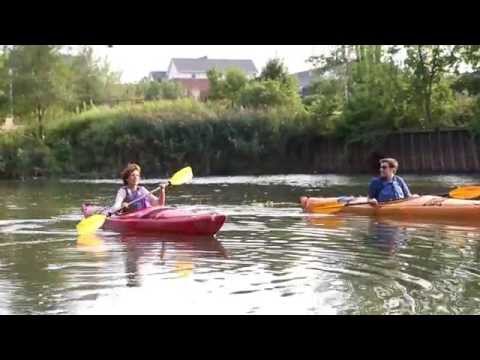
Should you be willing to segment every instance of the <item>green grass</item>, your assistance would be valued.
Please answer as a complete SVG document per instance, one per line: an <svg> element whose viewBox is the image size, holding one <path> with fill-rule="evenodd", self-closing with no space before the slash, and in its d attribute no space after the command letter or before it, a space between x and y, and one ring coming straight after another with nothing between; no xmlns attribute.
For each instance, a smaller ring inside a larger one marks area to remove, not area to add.
<svg viewBox="0 0 480 360"><path fill-rule="evenodd" d="M198 175L267 172L285 162L286 145L290 139L310 131L308 119L304 113L284 108L265 110L231 110L215 103L200 103L190 99L150 101L143 104L124 104L114 107L97 107L77 115L69 115L50 120L47 126L47 138L45 144L18 134L10 139L1 139L0 148L4 165L0 170L0 176L7 177L32 176L35 168L40 168L43 175L77 176L86 175L116 177L121 168L130 160L141 163L147 176L165 176L187 164L193 165ZM13 148L21 149L20 153Z"/></svg>

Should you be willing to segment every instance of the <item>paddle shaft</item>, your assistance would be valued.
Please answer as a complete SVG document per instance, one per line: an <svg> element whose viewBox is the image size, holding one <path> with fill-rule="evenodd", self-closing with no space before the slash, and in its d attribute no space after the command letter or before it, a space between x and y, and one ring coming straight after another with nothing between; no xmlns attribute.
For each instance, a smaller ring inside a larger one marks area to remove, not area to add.
<svg viewBox="0 0 480 360"><path fill-rule="evenodd" d="M367 202L360 202L358 203L347 203L344 205L345 207L349 206L362 205L367 205L371 203Z"/></svg>
<svg viewBox="0 0 480 360"><path fill-rule="evenodd" d="M367 205L371 203L369 202L365 202L351 203L347 202L344 206L348 206L363 205ZM377 203L379 204L392 202L400 200L408 200L408 198L404 199L400 199L391 201L381 202ZM447 197L451 195L448 192L447 194L443 194L435 195L441 197Z"/></svg>

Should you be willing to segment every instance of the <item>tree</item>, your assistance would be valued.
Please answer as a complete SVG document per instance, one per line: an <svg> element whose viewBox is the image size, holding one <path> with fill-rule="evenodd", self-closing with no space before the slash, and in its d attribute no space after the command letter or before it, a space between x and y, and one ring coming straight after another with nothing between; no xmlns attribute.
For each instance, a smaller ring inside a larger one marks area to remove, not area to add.
<svg viewBox="0 0 480 360"><path fill-rule="evenodd" d="M355 46L349 45L341 45L339 46L334 46L332 50L328 56L324 55L310 57L307 61L311 63L318 71L321 74L331 73L343 83L345 102L348 102L351 91L351 71L352 65L356 60L354 56L356 53L358 56L358 51L355 51Z"/></svg>
<svg viewBox="0 0 480 360"><path fill-rule="evenodd" d="M175 81L164 81L160 83L161 95L162 99L171 100L175 100L184 97L185 93L184 89L181 84Z"/></svg>
<svg viewBox="0 0 480 360"><path fill-rule="evenodd" d="M13 47L10 53L9 64L13 71L13 77L15 96L14 98L16 111L21 114L28 115L33 114L37 122L37 135L39 139L43 141L45 137L44 124L45 116L48 109L54 105L65 103L71 100L72 95L71 80L71 74L61 54L62 46L54 45L25 45Z"/></svg>
<svg viewBox="0 0 480 360"><path fill-rule="evenodd" d="M162 88L160 83L154 80L149 80L151 81L148 81L145 88L144 99L148 101L161 99L162 95Z"/></svg>
<svg viewBox="0 0 480 360"><path fill-rule="evenodd" d="M270 59L262 70L259 79L263 81L268 80L275 80L285 84L289 75L286 67L281 59L276 58L274 59Z"/></svg>
<svg viewBox="0 0 480 360"><path fill-rule="evenodd" d="M473 70L480 70L480 45L461 45L463 46L458 45L456 47L460 54L461 59L466 63L466 64L471 66Z"/></svg>
<svg viewBox="0 0 480 360"><path fill-rule="evenodd" d="M342 113L344 104L343 91L341 82L337 79L319 79L310 86L310 93L314 95L307 96L304 100L307 109L316 126L317 131L324 133L330 133L335 131Z"/></svg>
<svg viewBox="0 0 480 360"><path fill-rule="evenodd" d="M222 78L223 77L223 73L214 68L210 69L207 73L207 77L209 81L209 98L212 100L220 100L225 98L224 82Z"/></svg>
<svg viewBox="0 0 480 360"><path fill-rule="evenodd" d="M457 46L458 51L460 55L460 59L472 70L460 75L458 79L453 83L452 87L455 91L460 92L466 92L470 95L476 96L476 95L480 94L480 45L465 45L461 46Z"/></svg>
<svg viewBox="0 0 480 360"><path fill-rule="evenodd" d="M480 94L480 70L472 73L466 73L461 75L456 79L452 85L452 89L460 93L466 92L468 95L473 96Z"/></svg>
<svg viewBox="0 0 480 360"><path fill-rule="evenodd" d="M221 100L225 99L229 101L232 107L233 106L238 103L242 89L244 89L248 82L245 74L242 70L235 68L230 68L225 73L214 69L212 69L207 72L207 76L209 80L210 89L209 94L209 98L212 100Z"/></svg>
<svg viewBox="0 0 480 360"><path fill-rule="evenodd" d="M8 98L9 90L9 76L7 60L7 51L0 49L0 116L6 114L8 111L9 96Z"/></svg>
<svg viewBox="0 0 480 360"><path fill-rule="evenodd" d="M453 70L456 71L459 65L458 52L459 48L456 46L434 45L410 45L406 46L407 52L407 57L405 64L411 77L412 95L419 107L423 110L424 118L428 124L433 124L432 111L432 97L435 86L439 84L445 74Z"/></svg>
<svg viewBox="0 0 480 360"><path fill-rule="evenodd" d="M409 127L417 120L411 114L408 96L408 83L405 74L391 62L374 63L364 59L352 65L352 78L351 95L349 101L344 103L342 115L338 130L338 134L350 141L376 141L389 132L404 127ZM366 60L369 64L364 64Z"/></svg>
<svg viewBox="0 0 480 360"><path fill-rule="evenodd" d="M239 104L244 107L257 109L261 108L278 107L288 107L292 109L301 109L301 100L293 79L288 81L287 86L276 80L255 81L251 81L241 92L239 99Z"/></svg>
<svg viewBox="0 0 480 360"><path fill-rule="evenodd" d="M263 108L279 106L284 107L288 107L292 109L303 109L299 92L299 87L297 79L293 76L289 75L286 68L280 59L270 59L261 72L260 76L256 79L251 81L243 89L239 99L240 105L253 108Z"/></svg>
<svg viewBox="0 0 480 360"><path fill-rule="evenodd" d="M399 50L398 46L370 45L341 45L334 46L329 55L312 56L307 61L311 63L317 70L319 74L324 75L330 74L337 79L342 82L343 86L344 98L345 103L348 103L352 92L353 80L353 69L357 64L361 64L362 72L366 75L369 71L370 65L385 62L393 62L393 57L397 54Z"/></svg>
<svg viewBox="0 0 480 360"><path fill-rule="evenodd" d="M248 81L245 74L241 69L232 68L227 70L225 74L225 78L224 89L226 98L230 100L233 107L237 103L241 92L245 87Z"/></svg>
<svg viewBox="0 0 480 360"><path fill-rule="evenodd" d="M379 133L386 133L391 130L412 124L411 107L408 100L408 81L402 69L396 64L395 57L399 50L396 46L391 47L381 46L360 45L350 46L336 46L329 55L312 58L308 61L313 62L320 74L332 74L332 77L324 77L312 85L310 95L304 101L319 131L324 132L335 132L348 140L364 140L377 137Z"/></svg>
<svg viewBox="0 0 480 360"><path fill-rule="evenodd" d="M71 67L72 75L73 90L75 94L75 100L76 104L88 104L92 105L101 103L105 101L105 94L109 92L105 88L105 81L111 72L108 64L101 65L99 60L95 58L92 47L87 46L83 46L78 53L79 54L65 56L67 63L67 65Z"/></svg>
<svg viewBox="0 0 480 360"><path fill-rule="evenodd" d="M246 88L242 92L240 96L240 105L249 108L255 108L255 109L281 105L283 98L279 82L271 80L267 80L265 81L254 81L250 82Z"/></svg>
<svg viewBox="0 0 480 360"><path fill-rule="evenodd" d="M135 95L143 98L148 101L163 99L172 100L178 99L184 96L184 90L181 84L177 82L173 81L164 81L160 82L147 78L143 78L135 87Z"/></svg>

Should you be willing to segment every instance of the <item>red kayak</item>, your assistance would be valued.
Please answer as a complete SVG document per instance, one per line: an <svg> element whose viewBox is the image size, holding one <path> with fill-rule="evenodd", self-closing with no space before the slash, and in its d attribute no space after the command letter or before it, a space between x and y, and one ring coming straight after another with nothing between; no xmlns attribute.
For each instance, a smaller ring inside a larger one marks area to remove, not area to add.
<svg viewBox="0 0 480 360"><path fill-rule="evenodd" d="M154 206L133 213L117 216L108 217L103 226L104 229L122 233L155 233L159 234L164 233L171 233L189 235L205 235L210 236L216 234L223 225L226 219L225 215L213 213L202 214L170 207ZM83 205L82 210L85 217L92 215L99 208L88 205Z"/></svg>

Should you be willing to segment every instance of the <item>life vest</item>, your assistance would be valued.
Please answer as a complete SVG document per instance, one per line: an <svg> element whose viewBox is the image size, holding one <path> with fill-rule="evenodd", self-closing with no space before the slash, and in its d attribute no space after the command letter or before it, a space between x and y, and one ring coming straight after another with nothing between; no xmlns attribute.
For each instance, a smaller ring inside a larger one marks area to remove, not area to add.
<svg viewBox="0 0 480 360"><path fill-rule="evenodd" d="M137 199L142 197L145 192L141 192L144 188L140 185L137 189L137 191L133 191L128 188L128 186L124 186L123 188L127 194L124 200L124 202L130 203L131 202L136 200ZM144 209L148 207L150 207L150 205L146 197L132 204L126 209L124 209L123 213L128 213L133 212Z"/></svg>

